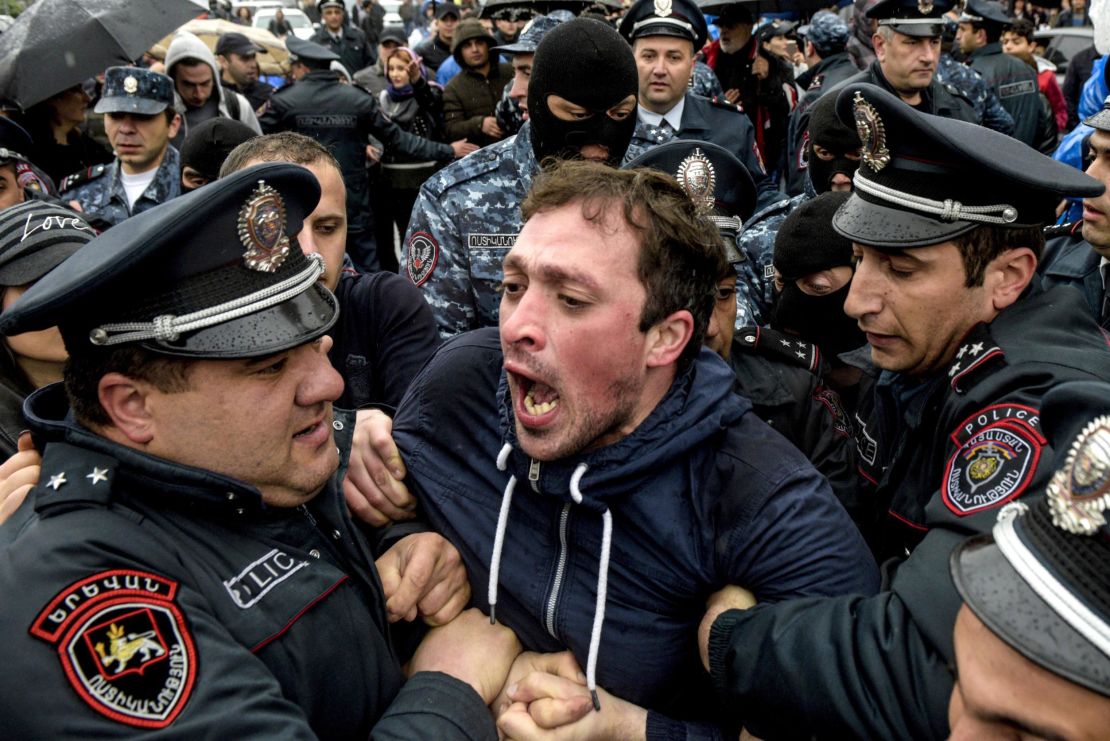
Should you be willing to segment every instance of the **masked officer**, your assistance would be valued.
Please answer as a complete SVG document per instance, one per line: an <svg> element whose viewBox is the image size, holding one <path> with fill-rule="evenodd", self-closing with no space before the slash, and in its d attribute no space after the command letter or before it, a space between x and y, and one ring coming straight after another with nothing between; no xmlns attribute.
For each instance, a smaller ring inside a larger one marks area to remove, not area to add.
<svg viewBox="0 0 1110 741"><path fill-rule="evenodd" d="M1095 196L1104 186L1006 136L978 126L919 113L880 88L861 84L845 86L836 102L840 119L857 124L863 147L852 194L832 219L835 230L852 241L856 267L845 309L866 333L875 380L870 394L862 394L856 418L861 497L874 504L874 524L865 532L880 559L893 558L890 588L875 598L800 601L724 612L715 604L702 624L701 647L716 682L756 736L820 733L835 737L941 737L946 735L953 655L951 637L960 600L947 575L947 556L966 535L988 532L1001 505L1039 491L1051 474L1051 453L1039 420L1045 390L1065 381L1110 379L1110 357L1104 337L1080 308L1081 296L1065 287L1043 292L1033 281L1045 223L1053 220L1061 195ZM804 674L792 670L803 662L810 668Z"/></svg>
<svg viewBox="0 0 1110 741"><path fill-rule="evenodd" d="M59 324L69 355L65 383L46 387L28 399L26 413L43 451L42 482L0 530L5 557L0 575L6 599L0 625L9 638L0 688L8 697L34 685L35 691L5 710L4 731L14 737L101 736L154 731L169 737L359 737L494 738L487 709L517 649L514 638L468 616L429 636L413 658L415 674L405 687L383 607L390 591L377 576L406 543L442 553L443 539L427 532L371 543L353 525L334 482L348 427L331 413L343 383L327 361L327 331L337 319L336 298L319 282L324 260L303 253L294 237L321 194L314 176L302 167L281 163L246 169L136 217L94 241L32 287L0 317L0 330L11 335ZM460 655L459 646L483 646L481 654Z"/></svg>
<svg viewBox="0 0 1110 741"><path fill-rule="evenodd" d="M273 94L260 121L266 133L290 130L310 136L329 147L340 164L347 189L347 251L358 268L371 273L379 268L373 228L373 216L368 196L367 147L371 136L383 143L387 149L409 157L414 161L448 161L467 152L460 142L450 145L421 138L404 131L384 115L376 98L359 87L340 83L328 64L338 56L315 43L299 39L291 35L285 40L292 58L292 73L296 83Z"/></svg>
<svg viewBox="0 0 1110 741"><path fill-rule="evenodd" d="M704 44L708 33L704 16L692 0L636 0L621 22L619 31L632 46L639 77L639 101L636 126L626 159L630 160L648 148L676 138L710 141L728 150L744 163L757 187L757 207L766 207L782 197L769 177L757 149L755 132L750 121L733 105L723 100L710 101L690 93L689 88L696 53Z"/></svg>
<svg viewBox="0 0 1110 741"><path fill-rule="evenodd" d="M549 29L536 49L526 92L529 119L518 134L496 143L440 171L423 184L415 204L403 248L403 268L414 284L422 288L438 323L442 337L497 323L503 259L514 243L521 226L520 207L544 158L580 157L603 160L615 166L623 159L635 124L636 76L635 64L627 44L614 30L588 17L565 22ZM588 89L580 83L585 78L592 80Z"/></svg>
<svg viewBox="0 0 1110 741"><path fill-rule="evenodd" d="M1106 524L1110 490L1110 385L1093 383L1067 383L1047 393L1042 410L1043 424L1057 451L1055 470L1044 497L1008 505L1000 511L991 534L973 538L956 549L951 560L952 575L964 603L957 617L954 635L957 677L949 712L953 740L1035 735L1042 738L1100 738L1110 726L1110 552L1110 525Z"/></svg>
<svg viewBox="0 0 1110 741"><path fill-rule="evenodd" d="M112 67L107 70L102 96L94 108L95 113L105 113L105 130L116 155L114 161L65 178L59 186L63 202L76 201L92 226L100 228L114 226L131 216L168 201L180 194L180 160L178 152L169 142L177 133L182 118L173 110L174 88L172 78L146 69L134 67Z"/></svg>
<svg viewBox="0 0 1110 741"><path fill-rule="evenodd" d="M377 50L368 41L362 30L347 23L346 9L342 0L318 0L316 6L321 16L321 24L311 40L334 53L347 71L352 74L374 63L377 57Z"/></svg>

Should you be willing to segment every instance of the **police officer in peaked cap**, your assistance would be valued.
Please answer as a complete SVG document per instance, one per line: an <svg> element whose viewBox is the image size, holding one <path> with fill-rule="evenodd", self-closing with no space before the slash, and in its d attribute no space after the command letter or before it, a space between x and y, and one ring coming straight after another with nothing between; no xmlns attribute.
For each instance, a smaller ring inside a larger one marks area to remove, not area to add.
<svg viewBox="0 0 1110 741"><path fill-rule="evenodd" d="M629 161L647 149L675 138L713 142L727 150L744 163L757 187L759 206L766 206L782 197L766 171L756 146L756 135L749 120L735 106L723 101L710 101L688 92L697 53L705 43L707 28L704 16L693 0L636 0L618 26L620 32L632 45L639 76L639 101L636 127L625 161Z"/></svg>
<svg viewBox="0 0 1110 741"><path fill-rule="evenodd" d="M16 737L100 736L157 731L170 735L457 738L492 738L494 731L487 709L519 648L514 635L476 613L465 613L426 641L413 660L416 672L406 683L387 629L386 599L414 586L401 557L436 560L450 547L438 534L410 534L389 548L369 541L350 519L335 474L342 447L349 445L352 418L331 413L343 383L326 358L338 303L318 279L325 268L320 254L304 255L295 236L321 196L315 176L297 165L270 163L242 170L129 220L89 243L33 286L0 316L0 330L11 335L59 324L69 355L64 382L38 390L24 408L43 456L41 482L0 530L2 548L16 556L0 572L0 587L7 596L0 626L9 638L0 690L12 696L31 684L36 691L5 712L5 730ZM375 561L402 584L384 589ZM343 642L320 640L340 628Z"/></svg>
<svg viewBox="0 0 1110 741"><path fill-rule="evenodd" d="M966 739L1034 734L1044 738L1094 738L1103 736L1110 725L1110 524L1110 385L1095 383L1069 383L1057 387L1047 394L1041 416L1057 450L1055 472L1042 498L1025 503L1012 503L1001 510L991 533L966 541L951 555L952 576L965 604L958 615L954 634L957 680L951 703L952 739Z"/></svg>
<svg viewBox="0 0 1110 741"><path fill-rule="evenodd" d="M1043 242L1042 226L1055 220L1055 205L1062 196L1091 197L1104 191L1100 183L1004 135L972 124L920 113L880 87L848 83L836 97L838 118L859 131L863 149L852 193L832 218L833 229L852 242L856 270L844 308L867 336L869 358L858 358L871 381L861 390L854 421L862 498L875 504L864 533L880 561L893 558L890 587L876 598L820 600L729 611L727 601L711 606L701 634L709 668L730 702L745 709L744 725L758 736L807 733L860 737L946 737L954 655L951 636L961 601L947 571L951 550L967 536L989 532L1002 505L1036 499L1052 475L1053 447L1042 428L1040 411L1046 390L1068 381L1110 381L1105 339L1082 307L1081 294L1062 287L1043 291L1033 279ZM807 657L823 657L803 676L789 670ZM790 697L792 713L778 712L783 697Z"/></svg>

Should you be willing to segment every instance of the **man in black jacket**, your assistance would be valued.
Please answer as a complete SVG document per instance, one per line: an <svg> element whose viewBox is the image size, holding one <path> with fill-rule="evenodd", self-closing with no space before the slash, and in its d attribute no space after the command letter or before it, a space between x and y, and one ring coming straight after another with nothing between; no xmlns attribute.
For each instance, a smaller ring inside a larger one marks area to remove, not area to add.
<svg viewBox="0 0 1110 741"><path fill-rule="evenodd" d="M960 600L946 569L951 549L968 535L988 531L1001 505L1039 491L1051 473L1051 451L1040 428L1039 406L1046 389L1068 380L1107 380L1110 358L1104 337L1078 307L1081 298L1067 288L1043 292L1032 284L1042 241L1041 225L1054 219L1054 207L1062 194L1092 197L1102 192L1103 185L994 131L916 112L878 87L860 84L845 86L837 100L838 116L858 126L864 150L851 197L834 216L833 228L852 241L857 268L844 309L867 335L875 382L856 415L861 494L874 504L875 525L865 534L881 557L891 557L889 587L877 597L807 600L730 611L726 601L712 605L700 634L703 660L749 730L757 736L824 734L830 737L917 738L945 736L952 683L952 631Z"/></svg>
<svg viewBox="0 0 1110 741"><path fill-rule="evenodd" d="M462 148L417 137L404 131L384 116L376 99L358 87L342 84L327 65L338 56L314 43L290 37L285 41L293 57L292 70L296 83L274 94L260 120L265 133L292 130L308 135L330 147L341 166L347 189L347 250L356 266L365 271L376 271L379 266L373 230L373 217L368 198L367 149L371 135L384 144L419 161L448 161L465 153Z"/></svg>
<svg viewBox="0 0 1110 741"><path fill-rule="evenodd" d="M342 0L318 0L317 7L320 13L322 24L311 40L334 53L350 75L376 61L376 47L368 41L362 30L347 24L346 11Z"/></svg>

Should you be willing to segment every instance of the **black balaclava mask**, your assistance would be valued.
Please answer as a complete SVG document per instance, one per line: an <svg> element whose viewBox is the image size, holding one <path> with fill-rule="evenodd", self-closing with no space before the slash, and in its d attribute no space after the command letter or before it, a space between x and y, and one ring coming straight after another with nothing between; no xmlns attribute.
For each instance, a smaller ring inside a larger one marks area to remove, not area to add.
<svg viewBox="0 0 1110 741"><path fill-rule="evenodd" d="M241 122L229 118L217 117L206 121L192 128L186 137L180 151L181 167L191 167L210 182L217 179L223 162L234 148L258 134ZM195 188L186 188L183 184L182 192L189 192Z"/></svg>
<svg viewBox="0 0 1110 741"><path fill-rule="evenodd" d="M619 165L627 151L637 120L635 109L624 121L617 121L606 115L607 111L638 91L638 72L630 46L613 28L597 20L580 18L560 24L546 35L536 50L528 92L528 110L535 156L541 163L546 157L569 158L577 156L579 148L588 144L603 145L608 148L610 164ZM550 111L547 101L548 95L557 95L592 112L588 119L564 122Z"/></svg>
<svg viewBox="0 0 1110 741"><path fill-rule="evenodd" d="M770 325L776 330L793 332L818 346L831 362L837 355L865 344L866 338L858 328L856 321L844 313L844 302L850 289L850 281L839 289L821 296L808 295L797 286L796 279L821 271L851 264L851 242L834 231L831 225L833 214L851 195L845 191L823 194L798 206L783 222L775 238L774 265L783 278L784 289L776 295L770 318Z"/></svg>
<svg viewBox="0 0 1110 741"><path fill-rule="evenodd" d="M811 108L808 129L808 141L806 145L806 154L811 181L815 190L819 194L830 191L833 177L838 173L842 173L851 179L858 168L859 161L847 158L846 153L855 153L862 147L857 132L841 123L835 113L836 95L824 95ZM833 159L826 161L817 157L813 150L815 144L835 154Z"/></svg>

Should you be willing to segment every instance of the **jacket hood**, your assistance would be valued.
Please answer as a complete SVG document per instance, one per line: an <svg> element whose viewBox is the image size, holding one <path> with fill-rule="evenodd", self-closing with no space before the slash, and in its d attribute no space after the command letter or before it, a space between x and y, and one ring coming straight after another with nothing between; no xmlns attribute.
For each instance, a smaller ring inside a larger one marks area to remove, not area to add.
<svg viewBox="0 0 1110 741"><path fill-rule="evenodd" d="M204 62L213 70L214 82L218 83L220 71L214 54L200 38L189 32L181 31L173 38L166 53L165 64L167 74L172 77L172 69L175 64L185 59L194 59Z"/></svg>
<svg viewBox="0 0 1110 741"><path fill-rule="evenodd" d="M515 475L522 486L534 488L542 495L557 497L572 503L571 481L580 465L586 464L586 471L578 485L582 498L579 504L598 511L608 509L613 498L639 489L638 482L648 481L659 468L667 466L673 459L687 456L690 451L726 429L752 408L749 401L731 392L735 378L731 367L712 351L703 348L693 364L676 378L667 394L649 415L631 434L608 446L555 461L539 463L539 481L531 482L528 475L533 461L519 446L515 430L515 421L506 374L502 372L498 389L502 438L512 449L507 461L507 471Z"/></svg>
<svg viewBox="0 0 1110 741"><path fill-rule="evenodd" d="M452 55L461 67L465 68L461 58L461 51L465 42L471 39L484 39L490 49L497 44L496 38L491 35L477 19L467 19L460 22L457 27L452 42ZM491 64L495 64L496 53L490 52Z"/></svg>

